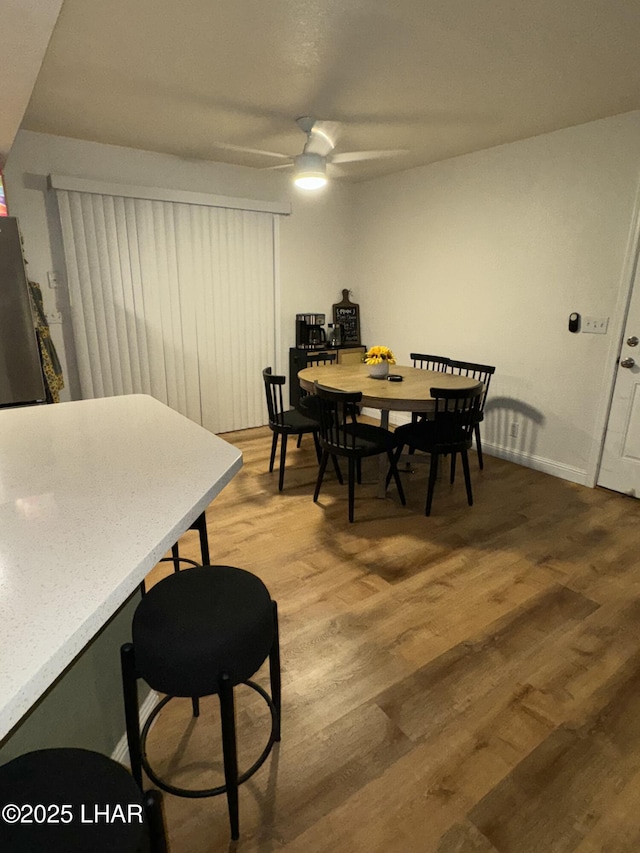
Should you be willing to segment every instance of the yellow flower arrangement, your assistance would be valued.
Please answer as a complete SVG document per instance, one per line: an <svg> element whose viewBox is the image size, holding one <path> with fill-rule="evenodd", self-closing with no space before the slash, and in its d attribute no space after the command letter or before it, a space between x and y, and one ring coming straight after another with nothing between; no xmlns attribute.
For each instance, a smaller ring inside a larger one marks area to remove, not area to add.
<svg viewBox="0 0 640 853"><path fill-rule="evenodd" d="M379 364L385 361L391 364L395 364L396 362L393 352L388 348L384 346L375 346L370 348L366 354L364 361L368 364Z"/></svg>

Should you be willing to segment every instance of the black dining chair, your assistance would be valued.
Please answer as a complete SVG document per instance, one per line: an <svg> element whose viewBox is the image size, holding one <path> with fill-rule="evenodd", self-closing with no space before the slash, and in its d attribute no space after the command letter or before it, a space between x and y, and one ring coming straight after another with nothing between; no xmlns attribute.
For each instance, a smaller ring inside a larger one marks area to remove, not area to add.
<svg viewBox="0 0 640 853"><path fill-rule="evenodd" d="M389 461L389 477L393 476L402 505L406 503L393 452L396 447L395 434L379 426L358 423L357 417L362 396L362 392L343 392L320 385L316 381L315 386L317 398L319 402L320 424L319 440L322 452L319 471L313 501L317 502L326 468L329 458L345 457L348 461L348 506L349 522L354 522L355 485L356 479L361 482L360 463L363 458L386 453ZM343 481L336 464L336 472L341 485Z"/></svg>
<svg viewBox="0 0 640 853"><path fill-rule="evenodd" d="M483 385L479 383L471 389L448 389L432 387L430 392L435 404L435 409L429 420L424 420L399 426L394 433L397 443L395 454L396 466L404 446L430 454L430 467L425 515L430 515L440 455L451 454L450 483L454 483L457 453L461 454L464 473L468 504L473 506L473 501L468 458L468 450L472 447L473 432L483 395ZM387 485L391 479L387 474Z"/></svg>
<svg viewBox="0 0 640 853"><path fill-rule="evenodd" d="M301 413L316 420L319 420L319 415L318 402L314 394L312 394L300 387L300 394L298 408ZM336 353L322 352L314 352L307 355L306 367L313 367L329 365L335 363L337 359ZM298 434L297 447L301 447L302 434Z"/></svg>
<svg viewBox="0 0 640 853"><path fill-rule="evenodd" d="M416 353L410 353L410 357L415 368L424 369L439 372L445 372L450 362L450 358L441 356Z"/></svg>
<svg viewBox="0 0 640 853"><path fill-rule="evenodd" d="M449 358L441 356L435 355L416 353L410 353L413 368L423 369L438 372L445 372L450 362ZM416 422L425 419L426 415L421 412L412 412L411 416L412 422Z"/></svg>
<svg viewBox="0 0 640 853"><path fill-rule="evenodd" d="M480 434L480 424L484 418L484 409L491 379L496 370L495 366L484 365L475 363L456 360L450 360L448 370L455 374L467 376L475 379L483 384L484 389L474 429L477 455L480 469L483 469L483 458Z"/></svg>
<svg viewBox="0 0 640 853"><path fill-rule="evenodd" d="M279 474L279 491L283 491L287 444L287 440L290 435L297 435L309 434L313 435L317 456L320 460L320 447L318 441L319 422L305 415L295 409L284 409L282 389L287 379L284 375L273 375L271 367L266 367L263 371L263 375L268 413L268 423L273 435L269 467L269 472L273 471L279 435L281 439Z"/></svg>

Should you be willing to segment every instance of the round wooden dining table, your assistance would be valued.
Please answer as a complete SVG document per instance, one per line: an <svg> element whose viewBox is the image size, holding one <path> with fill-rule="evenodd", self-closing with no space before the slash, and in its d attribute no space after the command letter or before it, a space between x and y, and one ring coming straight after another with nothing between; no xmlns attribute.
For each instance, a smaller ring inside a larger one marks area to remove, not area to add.
<svg viewBox="0 0 640 853"><path fill-rule="evenodd" d="M389 373L403 376L402 381L393 382L386 379L374 379L369 376L370 366L366 364L344 365L333 364L305 368L297 373L301 388L313 394L315 382L340 391L362 392L362 406L381 410L381 426L388 428L389 411L395 411L428 413L434 410L434 401L429 390L433 387L451 389L471 389L479 384L475 378L454 374L420 369L409 366L395 365L390 366Z"/></svg>

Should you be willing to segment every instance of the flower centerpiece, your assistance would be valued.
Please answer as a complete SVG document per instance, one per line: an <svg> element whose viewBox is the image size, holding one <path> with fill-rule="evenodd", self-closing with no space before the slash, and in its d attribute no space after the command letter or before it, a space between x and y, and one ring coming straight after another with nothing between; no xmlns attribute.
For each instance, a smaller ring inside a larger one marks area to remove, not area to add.
<svg viewBox="0 0 640 853"><path fill-rule="evenodd" d="M389 365L396 363L395 357L393 353L388 347L382 346L374 346L368 350L364 358L365 363L371 366L370 375L373 378L386 378L389 371Z"/></svg>

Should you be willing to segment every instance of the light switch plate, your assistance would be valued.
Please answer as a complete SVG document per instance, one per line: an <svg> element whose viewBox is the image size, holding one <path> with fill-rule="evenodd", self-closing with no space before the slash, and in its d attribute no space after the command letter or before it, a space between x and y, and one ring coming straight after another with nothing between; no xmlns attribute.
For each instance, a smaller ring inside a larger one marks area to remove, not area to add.
<svg viewBox="0 0 640 853"><path fill-rule="evenodd" d="M609 317L596 317L584 316L582 320L581 329L582 333L601 334L607 334Z"/></svg>

